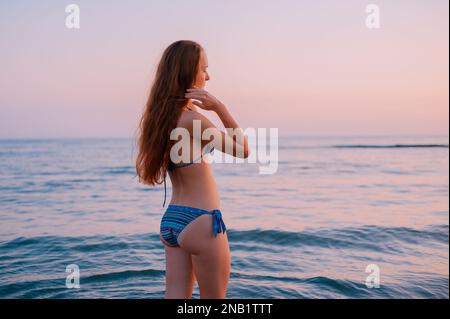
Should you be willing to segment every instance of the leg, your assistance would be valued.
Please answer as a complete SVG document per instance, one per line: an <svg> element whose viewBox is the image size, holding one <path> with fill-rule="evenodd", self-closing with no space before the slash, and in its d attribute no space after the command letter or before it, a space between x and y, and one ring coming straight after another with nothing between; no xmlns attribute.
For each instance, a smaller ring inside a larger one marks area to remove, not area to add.
<svg viewBox="0 0 450 319"><path fill-rule="evenodd" d="M200 293L200 298L217 298L222 299L226 298L226 293L230 272L230 254L227 233L221 233L214 237L212 226L212 215L203 215L190 222L178 237L178 243L182 249L192 254L192 261L195 275L198 282Z"/></svg>
<svg viewBox="0 0 450 319"><path fill-rule="evenodd" d="M165 244L166 264L166 286L165 299L191 299L195 281L192 263L191 255L179 247L171 247ZM161 239L164 243L162 237Z"/></svg>

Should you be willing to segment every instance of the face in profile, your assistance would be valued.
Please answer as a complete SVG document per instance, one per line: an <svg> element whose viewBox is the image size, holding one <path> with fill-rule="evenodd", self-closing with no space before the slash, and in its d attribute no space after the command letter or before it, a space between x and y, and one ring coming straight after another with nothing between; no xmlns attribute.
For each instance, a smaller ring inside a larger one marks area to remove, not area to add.
<svg viewBox="0 0 450 319"><path fill-rule="evenodd" d="M201 49L200 56L196 78L194 86L197 88L204 88L206 83L209 79L208 71L207 70L208 66L208 62L206 54L203 49L202 51Z"/></svg>

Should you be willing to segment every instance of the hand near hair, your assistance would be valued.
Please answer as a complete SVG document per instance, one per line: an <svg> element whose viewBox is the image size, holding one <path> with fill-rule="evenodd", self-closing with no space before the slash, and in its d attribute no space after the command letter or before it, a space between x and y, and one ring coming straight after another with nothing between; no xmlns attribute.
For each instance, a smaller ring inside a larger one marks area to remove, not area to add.
<svg viewBox="0 0 450 319"><path fill-rule="evenodd" d="M187 89L187 91L185 94L185 98L194 99L193 104L205 110L212 111L217 111L223 104L218 99L208 92L206 90L198 88L189 88L191 89ZM197 100L199 101L194 101Z"/></svg>

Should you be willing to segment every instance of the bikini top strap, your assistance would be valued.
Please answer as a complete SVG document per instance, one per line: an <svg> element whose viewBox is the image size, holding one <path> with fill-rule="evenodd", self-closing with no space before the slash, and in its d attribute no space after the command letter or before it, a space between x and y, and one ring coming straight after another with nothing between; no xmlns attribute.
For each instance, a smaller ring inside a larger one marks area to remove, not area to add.
<svg viewBox="0 0 450 319"><path fill-rule="evenodd" d="M164 200L163 207L165 206L166 198L166 192L167 194L166 185L166 173L165 171L164 178Z"/></svg>

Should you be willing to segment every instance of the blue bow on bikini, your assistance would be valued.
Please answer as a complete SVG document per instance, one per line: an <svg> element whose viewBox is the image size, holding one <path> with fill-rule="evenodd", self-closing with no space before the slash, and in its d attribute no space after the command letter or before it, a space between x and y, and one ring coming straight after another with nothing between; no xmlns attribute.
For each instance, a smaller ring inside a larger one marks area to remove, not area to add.
<svg viewBox="0 0 450 319"><path fill-rule="evenodd" d="M226 229L226 227L221 214L220 210L216 209L212 210L213 224L214 237L216 237L218 233L222 232L225 233Z"/></svg>

